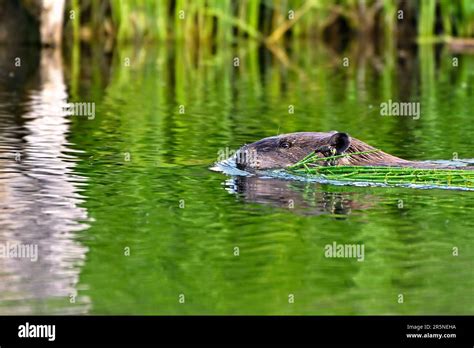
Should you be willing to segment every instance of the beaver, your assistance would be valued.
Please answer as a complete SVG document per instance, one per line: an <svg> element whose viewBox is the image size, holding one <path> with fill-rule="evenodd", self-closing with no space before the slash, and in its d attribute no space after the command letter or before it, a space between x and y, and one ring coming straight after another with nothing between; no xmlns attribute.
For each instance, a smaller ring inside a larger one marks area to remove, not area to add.
<svg viewBox="0 0 474 348"><path fill-rule="evenodd" d="M335 161L326 163L326 165L377 166L387 166L408 167L428 169L459 169L459 167L446 166L424 162L410 161L397 157L375 148L360 140L351 137L345 132L332 131L330 132L298 132L269 137L250 144L245 145L237 151L235 158L236 165L238 169L249 171L276 169L283 169L296 163L314 151L318 157L329 157L337 155L361 152L370 152L341 158ZM463 167L463 169L474 169L473 167Z"/></svg>

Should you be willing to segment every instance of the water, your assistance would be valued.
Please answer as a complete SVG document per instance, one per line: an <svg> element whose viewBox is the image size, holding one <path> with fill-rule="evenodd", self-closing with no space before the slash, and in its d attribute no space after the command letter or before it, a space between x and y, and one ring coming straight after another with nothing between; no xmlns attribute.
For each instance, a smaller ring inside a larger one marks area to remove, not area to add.
<svg viewBox="0 0 474 348"><path fill-rule="evenodd" d="M473 192L398 188L341 186L276 178L234 176L209 170L216 161L246 143L274 134L298 131L344 131L394 155L415 160L473 159L474 56L450 53L447 47L419 46L405 62L391 48L373 56L353 49L339 55L323 45L297 43L286 49L287 56L277 55L252 43L242 42L237 45L194 48L182 44L116 48L112 55L96 47L81 47L81 53L60 55L45 51L27 55L30 60L19 72L2 62L0 97L0 242L38 245L38 260L0 257L0 314L407 314L473 314L474 271L474 196ZM379 116L379 104L389 99L421 102L421 118ZM325 246L333 243L365 245L364 260L325 257ZM55 106L65 102L95 102L95 117L67 115ZM342 68L342 57L350 57L350 68ZM240 67L233 67L233 57L240 57ZM459 57L459 67L452 66L452 57Z"/></svg>

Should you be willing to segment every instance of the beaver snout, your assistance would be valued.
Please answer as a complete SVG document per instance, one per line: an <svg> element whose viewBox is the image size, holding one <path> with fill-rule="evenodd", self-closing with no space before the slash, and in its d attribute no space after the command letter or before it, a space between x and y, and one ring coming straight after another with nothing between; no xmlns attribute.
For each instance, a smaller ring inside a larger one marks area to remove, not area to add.
<svg viewBox="0 0 474 348"><path fill-rule="evenodd" d="M248 146L243 146L243 147L239 149L236 153L235 157L235 161L237 168L243 170L249 168L257 168L257 154L256 150Z"/></svg>

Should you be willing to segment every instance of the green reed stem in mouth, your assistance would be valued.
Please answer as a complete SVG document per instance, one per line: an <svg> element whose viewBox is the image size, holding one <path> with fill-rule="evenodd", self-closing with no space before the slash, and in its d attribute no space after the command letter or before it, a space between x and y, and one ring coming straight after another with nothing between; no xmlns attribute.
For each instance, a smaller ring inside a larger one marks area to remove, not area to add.
<svg viewBox="0 0 474 348"><path fill-rule="evenodd" d="M456 169L430 169L406 167L384 166L328 166L320 165L322 161L326 161L334 159L351 157L375 152L380 150L375 150L345 154L327 157L318 157L315 152L310 154L294 165L288 167L288 171L299 175L316 176L329 180L344 181L395 184L416 184L435 185L465 187L474 187L474 171L470 170Z"/></svg>
<svg viewBox="0 0 474 348"><path fill-rule="evenodd" d="M312 163L321 161L325 161L342 158L351 157L355 155L360 155L372 153L379 151L381 151L377 149L361 152L357 152L344 154L325 157L317 157L316 152L311 153L295 164L291 166L288 167L288 169L293 169L301 167L304 164Z"/></svg>

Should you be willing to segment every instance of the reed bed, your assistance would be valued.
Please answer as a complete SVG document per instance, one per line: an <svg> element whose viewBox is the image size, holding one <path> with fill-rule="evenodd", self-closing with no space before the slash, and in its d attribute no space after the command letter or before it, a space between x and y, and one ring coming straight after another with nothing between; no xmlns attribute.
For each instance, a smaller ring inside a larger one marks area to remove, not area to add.
<svg viewBox="0 0 474 348"><path fill-rule="evenodd" d="M474 2L470 0L427 0L403 2L399 0L343 0L339 1L323 0L179 0L94 0L83 1L69 0L69 9L80 7L82 27L89 27L95 33L110 35L110 30L100 27L112 25L114 35L118 41L127 41L139 39L152 40L190 40L207 41L213 39L228 41L241 37L268 40L272 43L296 37L321 36L326 29L344 21L347 26L346 31L357 32L367 32L375 30L382 30L386 37L392 35L395 28L401 25L417 25L418 37L423 38L445 36L474 37ZM411 21L407 17L415 17L415 22Z"/></svg>
<svg viewBox="0 0 474 348"><path fill-rule="evenodd" d="M351 156L355 156L370 153L375 151L359 152L322 158L313 153L289 168L290 172L300 175L317 177L328 180L346 182L361 182L394 185L408 185L439 186L470 188L474 188L474 170L450 169L430 169L407 167L383 166L329 166L325 164L329 161Z"/></svg>

